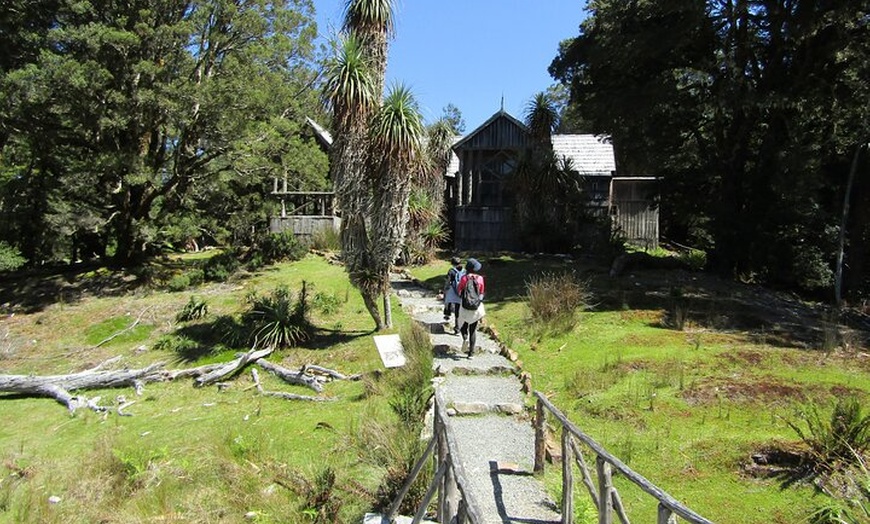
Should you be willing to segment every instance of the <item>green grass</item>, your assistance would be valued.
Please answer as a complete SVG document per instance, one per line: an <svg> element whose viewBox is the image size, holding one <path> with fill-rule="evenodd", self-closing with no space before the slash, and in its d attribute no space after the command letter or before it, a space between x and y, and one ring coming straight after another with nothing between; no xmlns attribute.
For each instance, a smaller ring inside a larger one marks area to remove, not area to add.
<svg viewBox="0 0 870 524"><path fill-rule="evenodd" d="M169 350L154 350L155 342L166 335L205 337L217 317L241 314L250 291L266 295L281 285L297 293L303 280L324 307L312 307L311 322L319 329L307 345L280 351L270 359L290 368L314 363L348 373L366 373L364 381L328 383L325 394L339 399L330 403L290 402L256 395L248 372L232 380L227 391L193 387L190 381L147 385L141 398L129 390L93 391L108 403L119 393L136 402L124 417L81 411L72 418L52 399L0 398L0 522L309 522L316 511L316 487L334 471L333 506L318 509L338 512L340 522L359 522L385 477L384 447L365 439L391 434L383 426L398 421L388 389L406 382L394 370L384 371L371 339L372 321L341 268L313 255L300 261L267 267L257 273L236 275L226 283L205 285L177 292L142 289L118 296L57 300L33 311L4 318L1 334L8 332L0 358L0 373L66 373L86 369L117 355L131 369L162 360L179 367L230 360L239 348L218 347L189 362ZM720 524L799 523L829 499L804 483L785 487L781 479L754 478L742 468L754 451L775 443L795 445L800 441L785 421L809 400L823 403L847 392L866 400L870 397L870 369L851 354L763 343L784 340L759 330L716 329L741 309L723 302L740 292L709 290L715 300L689 302L694 314L685 331L666 329L662 321L669 306L668 281L659 294L651 288L650 280L674 278L672 273L643 274L611 280L592 266L560 260L503 256L482 259L487 285L487 324L496 328L503 341L517 351L535 389L547 393L572 421L637 471L698 512ZM590 280L595 308L578 313L576 325L564 334L531 328L524 284L535 276L570 271ZM655 522L655 503L618 477L614 480L634 522ZM449 263L437 262L411 271L428 287L439 291ZM208 305L208 316L181 324L174 320L193 294ZM264 388L311 395L310 389L288 386L261 372ZM557 499L560 468L551 465L543 478ZM400 329L409 319L397 306L393 315ZM97 348L97 343L128 328L138 318L137 326ZM697 283L689 290L697 296L705 284ZM701 324L705 318L715 319L716 326Z"/></svg>
<svg viewBox="0 0 870 524"><path fill-rule="evenodd" d="M753 453L775 443L798 447L799 438L786 422L807 401L826 402L848 391L866 402L870 399L870 369L853 353L825 353L821 347L785 347L760 343L766 333L741 329L716 330L716 326L699 324L705 317L727 326L752 316L752 312L726 301L733 296L717 282L691 283L693 293L722 299L688 303L695 316L684 332L666 328L662 321L671 302L668 290L675 273L633 271L635 277L612 279L585 266L556 259L528 259L504 256L481 260L486 281L487 324L497 330L502 341L518 353L524 370L531 375L533 389L544 392L573 422L636 471L699 513L719 524L798 523L830 499L807 484L786 485L783 478L754 478L743 471ZM566 333L537 331L530 327L531 314L524 298L524 283L535 277L568 269L591 277L593 310L579 314L574 328ZM633 522L655 522L656 502L619 477L614 480ZM450 266L443 261L412 271L417 278L436 287ZM561 483L560 466L551 464L543 477L557 501ZM578 510L578 522L598 522L591 512ZM661 292L650 291L652 278L662 280ZM588 496L582 486L577 488L577 500L588 501Z"/></svg>
<svg viewBox="0 0 870 524"><path fill-rule="evenodd" d="M134 416L103 415L81 410L73 417L51 399L0 398L0 513L0 522L246 522L245 515L253 511L257 522L306 522L302 485L315 480L328 467L337 473L335 500L342 522L359 521L371 502L362 492L374 493L384 474L383 468L359 459L359 447L355 434L364 419L378 417L386 423L394 419L386 393L371 394L371 380L327 383L323 395L339 399L326 403L293 402L256 395L249 372L232 379L229 389L219 393L215 387L194 388L191 381L148 384L140 398L130 389L85 392L88 397L101 396L106 405L119 394L137 402L126 410ZM140 291L128 295L50 304L33 314L17 314L4 322L17 343L0 363L0 373L68 373L89 368L111 357L122 356L122 364L134 368L164 360L170 369L230 360L238 349L227 348L193 362L181 362L173 353L153 349L155 341L189 326L209 322L221 314L238 315L245 308L244 297L253 291L265 294L282 285L297 291L303 279L316 291L334 297L327 314L313 308L310 320L319 329L309 344L276 353L269 359L291 369L313 363L349 374L385 371L370 336L373 323L340 266L330 265L321 257L310 256L299 262L272 266L254 274L241 275L224 284L206 285L182 292ZM208 303L209 315L193 322L177 323L174 318L193 294ZM264 372L259 373L265 389L312 395L313 391L283 383ZM137 327L96 348L97 343L126 329L139 317ZM397 306L393 315L398 327L408 324L408 317Z"/></svg>

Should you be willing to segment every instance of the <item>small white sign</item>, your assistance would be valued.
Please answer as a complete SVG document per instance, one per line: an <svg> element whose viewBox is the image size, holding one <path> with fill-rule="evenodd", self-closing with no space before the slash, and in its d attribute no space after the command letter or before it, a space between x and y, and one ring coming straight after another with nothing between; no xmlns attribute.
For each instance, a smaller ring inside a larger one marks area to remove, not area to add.
<svg viewBox="0 0 870 524"><path fill-rule="evenodd" d="M378 351L385 367L390 368L401 367L407 364L399 334L392 334L390 335L378 335L373 337Z"/></svg>

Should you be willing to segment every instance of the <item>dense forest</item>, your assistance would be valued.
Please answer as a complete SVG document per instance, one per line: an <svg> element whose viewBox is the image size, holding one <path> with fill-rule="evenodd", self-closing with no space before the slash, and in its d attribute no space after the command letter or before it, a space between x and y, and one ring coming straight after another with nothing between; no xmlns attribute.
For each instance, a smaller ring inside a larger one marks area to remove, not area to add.
<svg viewBox="0 0 870 524"><path fill-rule="evenodd" d="M267 200L272 177L287 177L293 190L327 189L328 160L305 125L305 116L329 121L325 73L327 50L317 48L312 0L253 1L209 0L9 0L0 11L0 250L0 268L97 258L128 267L152 255L189 245L243 243L265 227L275 204ZM870 294L870 185L868 153L870 138L870 0L690 0L644 1L590 0L577 37L563 42L548 71L571 94L561 116L561 130L601 133L613 137L620 174L659 175L662 228L666 240L706 251L711 268L732 278L810 292L831 300L836 294L856 303Z"/></svg>
<svg viewBox="0 0 870 524"><path fill-rule="evenodd" d="M272 177L288 176L294 190L313 190L326 188L327 159L305 127L305 118L324 115L318 89L320 50L315 48L316 29L312 0L256 1L206 0L89 0L9 0L0 11L0 35L4 51L0 57L0 254L10 266L14 257L33 264L100 257L126 267L156 253L190 244L242 242L254 231L264 228L271 210L266 198Z"/></svg>
<svg viewBox="0 0 870 524"><path fill-rule="evenodd" d="M870 185L868 153L870 138L870 3L866 0L821 1L797 0L589 0L579 36L562 43L549 71L571 90L563 127L612 135L620 174L654 174L662 177L660 207L665 238L705 250L712 268L729 276L794 289L819 291L831 299L842 259L844 294L856 301L870 293Z"/></svg>

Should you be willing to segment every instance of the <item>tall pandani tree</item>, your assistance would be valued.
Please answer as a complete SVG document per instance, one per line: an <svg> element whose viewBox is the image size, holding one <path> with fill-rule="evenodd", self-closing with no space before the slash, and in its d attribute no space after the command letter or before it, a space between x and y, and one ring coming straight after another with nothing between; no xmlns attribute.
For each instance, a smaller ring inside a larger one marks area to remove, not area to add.
<svg viewBox="0 0 870 524"><path fill-rule="evenodd" d="M345 5L344 31L349 34L355 34L362 46L370 65L372 73L374 94L379 101L383 96L389 41L394 36L395 24L395 0L348 0Z"/></svg>
<svg viewBox="0 0 870 524"><path fill-rule="evenodd" d="M445 182L444 177L451 159L451 148L456 138L456 134L451 123L443 117L427 127L425 143L425 165L414 178L409 201L409 220L405 243L401 257L407 263L426 263L433 259L437 250L449 236L443 212Z"/></svg>
<svg viewBox="0 0 870 524"><path fill-rule="evenodd" d="M583 194L580 180L569 161L557 158L552 146L552 134L559 122L555 101L551 95L542 92L535 95L527 105L524 116L530 134L531 144L521 157L511 181L516 198L514 212L521 237L527 248L537 251L564 251L571 248ZM548 202L543 207L540 202Z"/></svg>
<svg viewBox="0 0 870 524"><path fill-rule="evenodd" d="M417 104L407 87L400 86L391 90L378 111L374 111L382 98L389 40L394 35L394 0L350 0L346 3L344 26L345 40L327 75L327 92L333 112L336 139L331 150L331 174L335 183L336 198L342 213L342 256L352 283L358 288L378 330L391 327L389 271L401 248L406 228L411 180L420 165L422 154L422 124ZM379 314L378 296L383 297L384 315Z"/></svg>
<svg viewBox="0 0 870 524"><path fill-rule="evenodd" d="M374 83L368 60L359 40L352 32L341 40L335 56L327 66L325 92L328 104L332 110L335 138L330 150L330 175L333 181L337 204L342 216L340 235L343 261L353 285L359 289L366 306L378 326L382 325L378 311L377 297L382 286L369 269L371 265L368 225L372 204L367 169L368 133L369 121L376 112L378 99L375 95Z"/></svg>
<svg viewBox="0 0 870 524"><path fill-rule="evenodd" d="M425 152L423 147L424 129L418 105L412 93L406 86L400 84L392 87L385 98L380 110L373 120L369 136L372 154L370 158L373 195L371 252L374 272L383 284L379 291L383 294L384 312L384 327L392 327L390 300L389 271L400 253L405 237L408 220L409 198L414 177L425 168Z"/></svg>

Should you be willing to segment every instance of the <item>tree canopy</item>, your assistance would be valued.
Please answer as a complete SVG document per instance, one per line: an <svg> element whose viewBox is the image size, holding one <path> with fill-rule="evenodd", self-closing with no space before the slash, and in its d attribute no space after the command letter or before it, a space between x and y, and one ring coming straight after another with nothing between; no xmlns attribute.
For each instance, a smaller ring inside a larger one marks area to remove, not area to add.
<svg viewBox="0 0 870 524"><path fill-rule="evenodd" d="M122 266L134 263L146 255L190 240L221 241L264 220L263 200L270 176L290 176L297 187L314 189L325 185L326 159L304 128L305 116L318 116L314 38L313 7L311 0L136 0L128 3L109 0L13 0L0 21L0 37L7 52L0 61L0 206L3 218L0 235L33 262L106 255Z"/></svg>
<svg viewBox="0 0 870 524"><path fill-rule="evenodd" d="M865 0L826 2L799 0L693 0L643 1L592 0L578 36L562 43L549 71L571 90L571 107L595 132L612 136L620 173L663 175L661 209L665 236L709 250L711 266L724 273L763 282L807 289L830 289L849 167L858 149L870 141L870 84L870 4ZM866 179L868 164L866 153L860 159L847 227L847 280L855 292L868 289L862 268L866 268L870 187Z"/></svg>

